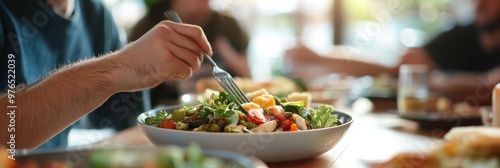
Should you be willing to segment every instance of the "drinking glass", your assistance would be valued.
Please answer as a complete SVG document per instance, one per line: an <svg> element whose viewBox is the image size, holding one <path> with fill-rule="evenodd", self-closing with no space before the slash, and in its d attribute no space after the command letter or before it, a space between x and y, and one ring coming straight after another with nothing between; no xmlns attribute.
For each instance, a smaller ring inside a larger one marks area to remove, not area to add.
<svg viewBox="0 0 500 168"><path fill-rule="evenodd" d="M429 93L428 88L428 74L426 66L422 65L411 64L408 64L400 66L399 71L398 94L398 109L399 113L403 114L424 112L426 111Z"/></svg>

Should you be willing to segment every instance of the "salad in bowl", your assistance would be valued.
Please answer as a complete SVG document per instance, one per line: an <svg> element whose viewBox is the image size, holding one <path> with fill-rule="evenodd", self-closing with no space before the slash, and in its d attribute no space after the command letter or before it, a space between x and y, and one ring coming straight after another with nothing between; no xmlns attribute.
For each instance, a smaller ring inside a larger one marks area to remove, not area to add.
<svg viewBox="0 0 500 168"><path fill-rule="evenodd" d="M142 131L153 144L158 146L171 145L186 146L192 142L199 144L203 149L232 151L256 157L266 162L283 162L311 158L322 154L331 149L338 143L350 126L354 119L349 114L334 110L332 106L312 103L309 93L293 93L281 98L271 95L266 90L262 89L246 94L251 102L238 105L232 96L225 92L214 91L195 105L183 105L162 107L145 112L138 116L138 125Z"/></svg>
<svg viewBox="0 0 500 168"><path fill-rule="evenodd" d="M251 102L239 105L235 103L234 98L226 92L212 93L208 100L202 101L197 105L185 105L171 113L164 111L160 111L158 115L149 117L144 120L147 125L168 129L173 129L190 131L209 132L245 133L262 132L274 132L307 130L335 126L340 124L332 107L328 105L320 105L315 109L309 108L310 100L310 96L306 93L293 93L284 98L279 98L269 94L264 90L260 90L249 95L253 94Z"/></svg>

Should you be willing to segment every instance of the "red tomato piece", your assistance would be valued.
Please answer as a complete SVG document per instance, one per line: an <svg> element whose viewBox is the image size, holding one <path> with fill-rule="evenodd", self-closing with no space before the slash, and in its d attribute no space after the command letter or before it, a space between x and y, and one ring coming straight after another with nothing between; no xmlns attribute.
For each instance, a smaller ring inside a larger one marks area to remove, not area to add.
<svg viewBox="0 0 500 168"><path fill-rule="evenodd" d="M172 120L167 119L163 121L158 127L162 128L171 129L176 129L176 123Z"/></svg>
<svg viewBox="0 0 500 168"><path fill-rule="evenodd" d="M264 115L262 109L251 109L247 112L248 114L248 121L253 123L257 125L267 122L267 120Z"/></svg>
<svg viewBox="0 0 500 168"><path fill-rule="evenodd" d="M287 119L283 120L280 124L280 126L283 130L284 131L289 131L291 127L292 124L294 124L293 120Z"/></svg>
<svg viewBox="0 0 500 168"><path fill-rule="evenodd" d="M286 120L286 117L284 115L280 114L279 114L275 116L276 119L281 122L282 121Z"/></svg>

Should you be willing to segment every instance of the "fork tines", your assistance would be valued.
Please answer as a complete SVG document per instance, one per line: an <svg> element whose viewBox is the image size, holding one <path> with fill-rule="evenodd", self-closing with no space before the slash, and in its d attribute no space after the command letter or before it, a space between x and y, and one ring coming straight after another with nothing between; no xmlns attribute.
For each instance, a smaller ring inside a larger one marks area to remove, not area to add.
<svg viewBox="0 0 500 168"><path fill-rule="evenodd" d="M227 72L224 72L220 73L214 74L215 77L218 82L228 93L233 95L236 99L237 103L240 105L245 103L250 102L244 93L239 88L234 81L234 80Z"/></svg>

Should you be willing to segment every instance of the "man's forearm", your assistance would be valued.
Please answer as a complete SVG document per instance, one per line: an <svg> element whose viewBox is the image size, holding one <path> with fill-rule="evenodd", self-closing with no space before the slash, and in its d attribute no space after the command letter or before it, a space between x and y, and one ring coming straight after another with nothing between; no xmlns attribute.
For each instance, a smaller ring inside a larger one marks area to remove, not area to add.
<svg viewBox="0 0 500 168"><path fill-rule="evenodd" d="M322 63L324 67L328 68L330 72L337 72L355 76L362 76L369 75L376 76L382 73L387 73L391 75L392 76L397 76L397 68L394 68L386 67L382 65L374 63L366 62L355 59L332 58L328 59L324 59L326 60Z"/></svg>
<svg viewBox="0 0 500 168"><path fill-rule="evenodd" d="M119 64L113 60L113 56L109 56L80 62L71 66L67 66L56 71L51 75L32 86L17 89L16 96L16 101L17 109L15 115L16 122L15 127L15 131L16 147L33 149L40 145L89 112L96 108L113 94L119 91L118 88L113 86L116 80L112 79L115 74L120 68ZM0 124L1 142L7 142L8 134L6 129L10 118L6 117L2 117ZM5 94L0 97L0 103L2 108L6 108L8 99Z"/></svg>
<svg viewBox="0 0 500 168"><path fill-rule="evenodd" d="M446 75L442 74L440 75L433 74L431 80L430 87L431 91L439 92L449 97L455 101L462 102L466 102L472 105L478 106L491 104L491 98L492 91L495 85L500 82L500 76L496 74L498 70L494 70L487 73L482 74L472 73L465 73Z"/></svg>

